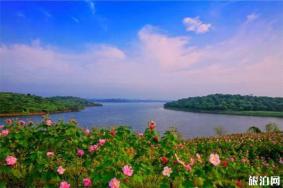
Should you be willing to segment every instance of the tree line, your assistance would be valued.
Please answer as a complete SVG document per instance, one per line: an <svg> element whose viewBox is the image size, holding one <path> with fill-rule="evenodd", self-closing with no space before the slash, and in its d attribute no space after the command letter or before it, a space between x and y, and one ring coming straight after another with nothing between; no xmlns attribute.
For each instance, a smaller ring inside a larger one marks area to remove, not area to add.
<svg viewBox="0 0 283 188"><path fill-rule="evenodd" d="M213 94L209 95L200 97L191 97L182 99L175 101L169 102L164 105L165 108L176 108L192 110L199 111L254 111L283 111L283 97L263 97L248 95L242 95L220 94Z"/></svg>
<svg viewBox="0 0 283 188"><path fill-rule="evenodd" d="M29 113L44 112L48 113L66 111L78 111L88 106L95 106L99 105L99 104L77 97L65 96L47 97L47 98L30 94L25 94L6 92L0 92L0 114L13 113Z"/></svg>

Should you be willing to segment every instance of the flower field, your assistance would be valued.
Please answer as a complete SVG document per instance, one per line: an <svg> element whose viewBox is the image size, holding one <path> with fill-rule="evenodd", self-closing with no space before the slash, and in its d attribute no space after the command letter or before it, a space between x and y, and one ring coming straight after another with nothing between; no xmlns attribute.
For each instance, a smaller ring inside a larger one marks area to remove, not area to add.
<svg viewBox="0 0 283 188"><path fill-rule="evenodd" d="M218 137L198 138L183 141L176 130L169 130L161 136L156 130L156 125L152 120L149 124L144 133L138 133L126 127L119 127L108 129L83 129L78 126L76 121L72 120L68 122L54 122L49 119L44 119L41 124L7 119L6 124L0 127L0 187L58 187L62 188L77 187L99 187L122 188L133 187L138 188L165 187L248 187L249 176L282 176L283 150L283 138L281 132L236 134Z"/></svg>

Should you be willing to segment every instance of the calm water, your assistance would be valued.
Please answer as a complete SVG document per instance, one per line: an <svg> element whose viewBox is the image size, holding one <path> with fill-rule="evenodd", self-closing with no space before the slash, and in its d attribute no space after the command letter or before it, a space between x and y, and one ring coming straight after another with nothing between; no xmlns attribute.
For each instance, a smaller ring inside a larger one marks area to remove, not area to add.
<svg viewBox="0 0 283 188"><path fill-rule="evenodd" d="M127 125L138 131L142 131L146 128L148 120L153 120L157 122L157 129L162 132L171 127L176 127L179 132L186 138L191 137L215 135L214 127L222 126L227 133L245 132L252 124L264 130L265 125L270 122L274 122L278 124L282 131L283 128L283 118L240 116L228 115L210 114L175 111L163 109L163 103L105 103L103 107L91 107L79 112L75 112L54 114L50 115L52 120L68 120L73 118L77 120L81 126L89 128L94 127L108 127L120 125ZM41 121L41 116L31 116L27 117L19 117L19 119L37 121ZM3 124L4 118L0 118L0 123Z"/></svg>

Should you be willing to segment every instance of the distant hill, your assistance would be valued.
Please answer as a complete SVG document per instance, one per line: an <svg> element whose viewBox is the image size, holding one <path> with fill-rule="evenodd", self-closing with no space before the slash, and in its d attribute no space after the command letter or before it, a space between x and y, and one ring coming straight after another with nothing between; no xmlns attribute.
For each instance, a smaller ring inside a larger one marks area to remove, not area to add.
<svg viewBox="0 0 283 188"><path fill-rule="evenodd" d="M0 92L0 116L11 115L16 115L37 114L52 113L56 112L77 111L83 109L88 106L101 106L101 104L95 103L78 97L64 96L48 97L46 98L34 95L28 94L23 94L7 92Z"/></svg>
<svg viewBox="0 0 283 188"><path fill-rule="evenodd" d="M283 97L262 97L246 95L245 96L241 95L219 94L212 94L214 95L209 95L201 97L191 97L182 99L164 104L164 108L171 109L187 111L195 112L218 113L244 115L266 116L270 116L283 117Z"/></svg>
<svg viewBox="0 0 283 188"><path fill-rule="evenodd" d="M107 102L116 103L132 103L143 102L141 103L148 102L169 102L165 100L155 100L139 99L124 99L114 98L112 99L91 99L89 100L94 102L109 103Z"/></svg>

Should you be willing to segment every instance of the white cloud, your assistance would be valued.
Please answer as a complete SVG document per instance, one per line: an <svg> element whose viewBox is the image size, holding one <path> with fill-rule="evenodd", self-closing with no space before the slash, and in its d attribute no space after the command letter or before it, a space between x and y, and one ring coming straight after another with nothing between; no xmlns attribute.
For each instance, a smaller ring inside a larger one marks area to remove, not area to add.
<svg viewBox="0 0 283 188"><path fill-rule="evenodd" d="M183 19L183 23L185 26L187 31L190 31L200 34L208 32L211 28L212 25L208 23L203 23L199 18L199 17L192 18L188 17L187 17Z"/></svg>
<svg viewBox="0 0 283 188"><path fill-rule="evenodd" d="M192 49L189 45L189 38L184 36L171 37L164 34L159 31L158 28L148 25L140 30L138 34L141 44L143 51L144 57L151 59L151 61L159 63L160 66L166 70L178 70L188 66L196 62L200 58L198 53Z"/></svg>
<svg viewBox="0 0 283 188"><path fill-rule="evenodd" d="M235 35L230 38L208 46L200 47L192 45L189 38L184 36L171 36L152 26L147 25L138 32L138 40L135 46L123 49L107 44L91 44L79 52L69 52L64 49L43 45L38 39L31 44L0 45L0 90L15 88L21 88L27 92L38 91L38 89L51 91L55 94L71 94L92 97L96 96L111 97L177 98L192 95L202 95L216 92L282 96L283 77L281 73L283 68L282 60L283 42L282 33L271 29L272 25L262 21L251 24L243 24Z"/></svg>
<svg viewBox="0 0 283 188"><path fill-rule="evenodd" d="M257 18L258 20L259 15L255 13L252 13L248 15L247 14L246 21L248 23L255 21Z"/></svg>

